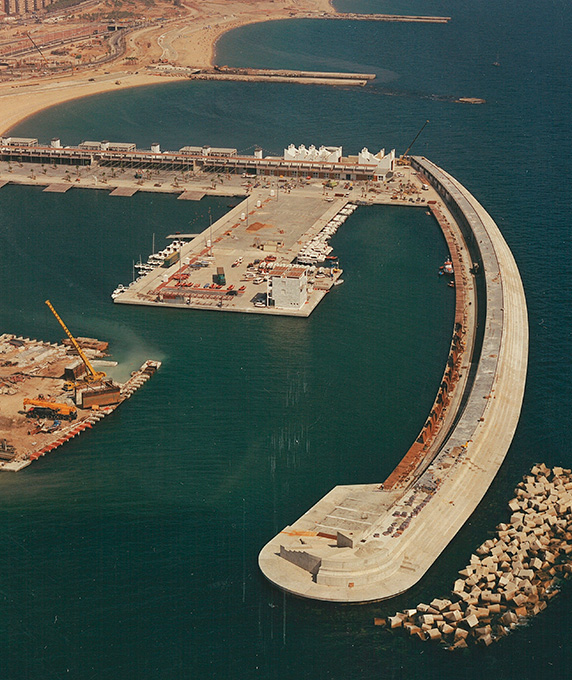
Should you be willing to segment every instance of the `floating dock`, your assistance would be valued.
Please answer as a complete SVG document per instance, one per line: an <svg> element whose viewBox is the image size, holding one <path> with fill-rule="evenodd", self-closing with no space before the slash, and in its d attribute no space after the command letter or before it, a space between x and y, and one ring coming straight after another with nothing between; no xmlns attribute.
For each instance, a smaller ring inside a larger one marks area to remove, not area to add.
<svg viewBox="0 0 572 680"><path fill-rule="evenodd" d="M385 483L336 487L292 525L286 527L264 547L259 556L259 566L269 581L287 592L312 599L350 603L388 599L406 591L420 580L479 504L506 456L518 422L525 386L528 352L528 327L525 295L516 263L496 224L474 197L450 175L423 157L414 157L411 165L434 190L431 194L433 212L445 234L455 266L455 280L458 297L449 359L435 404L417 440Z"/></svg>
<svg viewBox="0 0 572 680"><path fill-rule="evenodd" d="M0 341L0 471L18 471L92 427L100 420L111 413L151 377L160 366L160 362L148 360L123 383L114 383L103 398L98 394L99 401L109 402L84 408L77 407L69 391L64 390L64 375L77 371L78 356L73 347L63 344L53 344L3 333ZM25 412L25 400L34 400L62 406L62 412L73 411L74 419L61 416L29 418ZM83 350L95 365L107 365L96 341L84 343L80 340ZM83 403L88 404L90 392L89 388L83 395Z"/></svg>

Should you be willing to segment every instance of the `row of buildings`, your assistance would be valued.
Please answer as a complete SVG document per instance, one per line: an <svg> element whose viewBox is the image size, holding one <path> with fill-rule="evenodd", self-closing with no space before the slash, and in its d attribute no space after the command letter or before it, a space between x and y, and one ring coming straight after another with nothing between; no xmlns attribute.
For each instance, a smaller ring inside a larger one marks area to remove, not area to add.
<svg viewBox="0 0 572 680"><path fill-rule="evenodd" d="M221 173L244 174L248 176L272 176L349 181L381 181L393 173L396 161L395 150L386 153L384 149L374 155L365 147L356 155L343 156L342 147L288 146L281 156L264 155L261 148L256 148L253 155L239 154L236 148L222 148L207 146L185 146L177 151L161 151L159 143L152 144L150 150L137 149L135 143L101 141L85 141L76 146L62 146L60 139L53 139L49 146L41 146L35 138L0 137L0 160L24 162L91 165L151 170L171 170L179 172L197 171Z"/></svg>
<svg viewBox="0 0 572 680"><path fill-rule="evenodd" d="M0 15L3 14L10 16L21 16L37 12L51 5L56 0L0 0Z"/></svg>

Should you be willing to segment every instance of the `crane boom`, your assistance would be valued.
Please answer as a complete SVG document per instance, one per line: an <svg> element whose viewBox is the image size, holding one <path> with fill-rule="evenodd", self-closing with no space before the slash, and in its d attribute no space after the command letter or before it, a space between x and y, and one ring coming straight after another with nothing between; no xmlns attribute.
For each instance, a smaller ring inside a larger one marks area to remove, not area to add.
<svg viewBox="0 0 572 680"><path fill-rule="evenodd" d="M421 134L429 122L429 120L426 120L424 124L420 129L416 135L413 140L409 145L404 153L401 155L400 160L404 160L407 156L408 154L415 142Z"/></svg>
<svg viewBox="0 0 572 680"><path fill-rule="evenodd" d="M49 300L46 300L45 303L49 308L57 320L60 324L85 365L88 373L85 379L86 382L98 382L106 378L106 374L103 372L99 372L94 369L87 357L74 337L56 311Z"/></svg>

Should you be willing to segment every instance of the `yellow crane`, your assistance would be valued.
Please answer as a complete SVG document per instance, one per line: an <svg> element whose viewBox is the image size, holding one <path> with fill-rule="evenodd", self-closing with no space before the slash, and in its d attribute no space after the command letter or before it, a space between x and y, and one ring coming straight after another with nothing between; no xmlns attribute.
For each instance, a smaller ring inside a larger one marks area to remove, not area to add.
<svg viewBox="0 0 572 680"><path fill-rule="evenodd" d="M74 337L56 311L49 300L46 300L45 303L49 308L62 327L74 347L78 353L86 368L87 374L76 383L67 383L66 386L74 387L79 384L86 383L95 383L103 381L107 377L105 373L94 369L87 357Z"/></svg>
<svg viewBox="0 0 572 680"><path fill-rule="evenodd" d="M42 399L34 399L24 398L23 403L24 407L28 406L33 407L25 414L29 417L36 416L53 416L71 420L77 418L77 408L73 405L57 402L53 402Z"/></svg>

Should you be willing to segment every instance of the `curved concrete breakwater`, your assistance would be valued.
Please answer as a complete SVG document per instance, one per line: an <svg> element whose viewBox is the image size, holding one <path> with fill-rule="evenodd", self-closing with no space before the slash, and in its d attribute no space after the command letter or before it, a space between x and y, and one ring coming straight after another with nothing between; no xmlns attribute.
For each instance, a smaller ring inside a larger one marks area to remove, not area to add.
<svg viewBox="0 0 572 680"><path fill-rule="evenodd" d="M384 483L335 487L303 516L272 539L259 554L259 566L271 583L298 596L337 602L361 602L386 599L406 591L422 577L476 508L503 462L516 429L524 392L528 351L528 328L526 304L522 283L514 258L494 221L470 193L449 174L423 157L414 157L411 164L440 197L429 204L446 237L454 268L457 294L454 329L449 358L435 404L416 442Z"/></svg>

